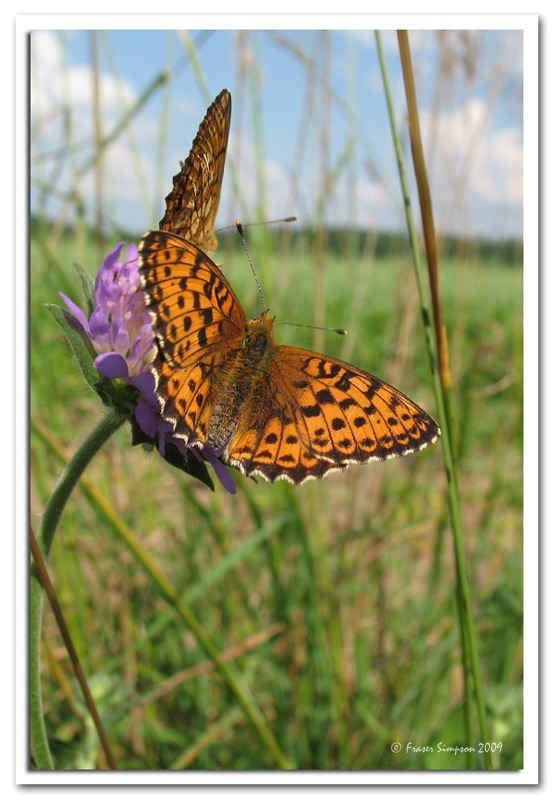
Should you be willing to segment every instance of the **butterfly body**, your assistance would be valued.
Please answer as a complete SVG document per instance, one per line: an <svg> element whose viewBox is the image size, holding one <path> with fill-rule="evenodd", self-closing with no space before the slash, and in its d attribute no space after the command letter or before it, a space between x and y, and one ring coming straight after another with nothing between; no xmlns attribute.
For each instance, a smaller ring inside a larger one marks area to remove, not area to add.
<svg viewBox="0 0 554 800"><path fill-rule="evenodd" d="M229 344L227 357L220 365L218 379L214 381L210 391L212 408L206 432L206 440L214 450L225 452L232 437L235 432L248 404L253 404L255 408L263 407L267 400L267 379L272 361L278 349L272 333L273 318L268 318L265 312L261 316L248 322L243 336Z"/></svg>
<svg viewBox="0 0 554 800"><path fill-rule="evenodd" d="M273 333L274 319L265 312L250 322L223 273L197 246L172 233L152 230L143 237L139 247L139 267L143 289L160 350L154 364L156 390L164 417L174 424L174 435L202 449L208 443L223 460L249 476L260 475L270 481L285 479L296 484L345 468L352 463L365 463L413 453L434 442L441 432L430 416L401 392L375 376L339 360L299 348L276 344Z"/></svg>

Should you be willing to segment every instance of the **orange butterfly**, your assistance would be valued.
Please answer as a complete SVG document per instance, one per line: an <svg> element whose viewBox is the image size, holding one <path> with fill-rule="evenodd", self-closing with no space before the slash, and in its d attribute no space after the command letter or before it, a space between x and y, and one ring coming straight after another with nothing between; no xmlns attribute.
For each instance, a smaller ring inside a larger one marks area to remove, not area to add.
<svg viewBox="0 0 554 800"><path fill-rule="evenodd" d="M342 361L302 349L276 344L273 333L274 319L265 312L250 321L221 270L195 245L170 232L152 231L144 235L139 246L139 269L144 292L160 350L153 365L162 413L175 427L174 436L182 439L187 446L211 446L225 463L238 468L246 476L260 475L270 482L284 478L297 485L347 467L350 463L365 463L413 453L436 441L441 432L434 420L403 393L374 376Z"/></svg>
<svg viewBox="0 0 554 800"><path fill-rule="evenodd" d="M227 90L223 90L214 101L208 110L195 138L191 151L181 170L173 179L173 188L166 198L166 212L159 225L161 230L171 231L194 243L210 256L217 249L217 239L214 232L215 221L219 203L231 117L231 95Z"/></svg>

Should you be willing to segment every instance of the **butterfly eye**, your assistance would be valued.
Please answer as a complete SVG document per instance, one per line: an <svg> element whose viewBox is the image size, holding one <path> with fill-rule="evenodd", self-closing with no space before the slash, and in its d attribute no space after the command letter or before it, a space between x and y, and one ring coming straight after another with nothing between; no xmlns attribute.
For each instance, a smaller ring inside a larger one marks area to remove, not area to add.
<svg viewBox="0 0 554 800"><path fill-rule="evenodd" d="M264 331L251 331L245 336L244 345L251 353L261 356L267 347L268 337Z"/></svg>

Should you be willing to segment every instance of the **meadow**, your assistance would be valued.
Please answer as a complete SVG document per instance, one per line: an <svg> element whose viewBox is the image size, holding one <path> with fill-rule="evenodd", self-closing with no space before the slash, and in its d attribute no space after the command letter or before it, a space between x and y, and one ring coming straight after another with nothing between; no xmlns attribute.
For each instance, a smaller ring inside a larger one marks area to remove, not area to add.
<svg viewBox="0 0 554 800"><path fill-rule="evenodd" d="M86 473L241 676L291 763L302 769L386 769L459 768L462 756L436 752L437 743L461 744L463 687L455 599L455 576L440 444L403 459L358 467L300 487L247 480L235 472L238 493L231 497L217 484L215 492L168 466L157 453L131 446L128 425L117 432ZM127 544L88 497L77 490L64 512L49 564L74 642L122 769L272 769L275 760L247 723L227 685L181 617L168 603ZM452 348L463 517L492 740L504 743L494 762L497 767L518 769L522 762L522 265L478 256L441 264L441 285ZM349 343L348 359L401 387L433 414L433 400L408 258L401 253L371 261L363 303L348 278L353 267L337 256L328 258L326 322L350 329L346 339L327 332L324 351L340 357ZM65 236L53 256L45 257L37 232L31 248L31 410L42 428L72 452L105 412L84 383L64 337L44 304L57 302L60 289L78 303L80 289L72 263L73 240ZM57 768L94 768L100 759L98 740L77 689L54 620L46 608L43 665L44 710ZM267 300L282 320L311 322L315 264L293 248L260 268ZM34 525L61 469L52 447L33 426L31 442L32 521ZM258 314L260 301L243 250L222 250L231 280L250 315ZM313 348L316 331L282 325L278 338ZM434 743L435 752L390 752L393 741L424 747ZM251 251L257 262L257 238L250 237ZM94 275L94 258L84 265Z"/></svg>
<svg viewBox="0 0 554 800"><path fill-rule="evenodd" d="M154 451L132 445L130 425L123 424L91 462L63 510L47 566L117 767L128 770L388 770L521 769L523 765L523 247L459 238L439 242L439 275L452 373L453 447L458 466L459 499L489 739L483 740L460 634L460 608L448 489L441 441L408 457L360 466L300 486L247 479L234 470L237 493L231 496L215 480L215 491L170 466ZM347 328L347 337L306 327L278 326L276 339L345 359L395 385L436 418L437 408L411 256L403 233L388 238L377 230L336 232L323 212L293 224L246 228L248 246L269 308L278 321ZM122 232L112 217L99 179L95 226L78 188L84 171L75 170L75 194L64 196L65 212L56 217L46 212L52 188L42 173L40 146L32 180L42 194L30 225L29 342L31 528L35 530L64 465L107 412L84 381L66 339L46 304L62 305L59 290L79 304L81 287L75 261L94 278L107 252L121 240L138 242L144 231ZM45 729L54 767L70 771L111 767L48 602L43 603L40 674ZM261 299L237 233L221 233L216 257L250 318L262 312ZM267 220L262 200L243 197L242 222ZM152 221L161 218L167 185L152 199ZM326 77L307 70L306 85L322 89ZM250 77L251 106L255 111L263 89ZM132 129L133 114L122 102L120 128ZM344 163L327 163L329 177L348 169L348 151ZM112 146L115 135L99 141L95 159ZM322 184L320 212L334 187ZM186 54L202 73L190 41ZM184 159L196 130L185 135ZM234 179L232 152L225 180ZM153 77L150 89L166 91ZM461 183L455 201L464 206ZM77 155L83 142L69 142ZM337 100L322 92L326 104Z"/></svg>

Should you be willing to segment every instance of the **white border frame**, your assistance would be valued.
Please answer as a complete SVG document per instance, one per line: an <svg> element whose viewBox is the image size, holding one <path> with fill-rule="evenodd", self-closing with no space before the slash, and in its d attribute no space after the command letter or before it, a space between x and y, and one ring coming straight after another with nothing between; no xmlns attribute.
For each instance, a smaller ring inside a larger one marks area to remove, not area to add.
<svg viewBox="0 0 554 800"><path fill-rule="evenodd" d="M15 777L17 785L149 785L171 784L191 786L224 785L431 785L530 785L538 783L538 690L538 588L536 577L539 553L538 475L538 318L539 312L538 279L539 250L538 241L538 136L539 112L538 77L539 47L537 15L309 15L272 14L264 15L21 15L15 19L15 85L16 215L15 219L16 257L15 314L17 322L15 355L16 469L15 501L16 507L16 566L15 663L16 692L15 725L16 752ZM23 450L27 427L28 376L23 366L27 364L27 179L27 104L28 100L27 35L30 30L91 29L240 29L395 29L400 26L406 29L522 29L524 37L524 370L525 433L524 464L525 581L524 768L520 771L437 771L359 772L297 771L230 772L212 771L160 772L58 771L51 773L29 771L27 767L28 705L27 695L28 659L28 584L26 578L28 568L27 495L26 459Z"/></svg>

